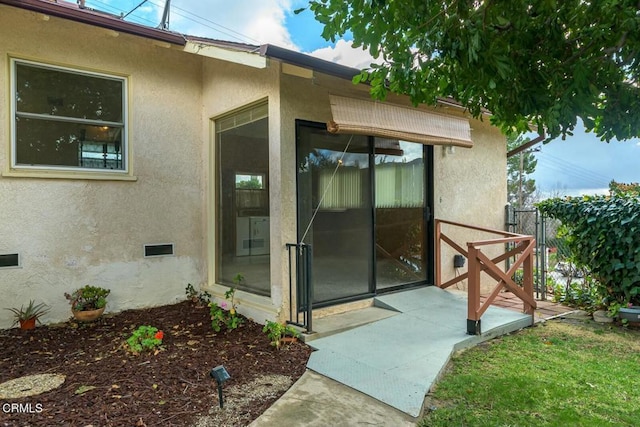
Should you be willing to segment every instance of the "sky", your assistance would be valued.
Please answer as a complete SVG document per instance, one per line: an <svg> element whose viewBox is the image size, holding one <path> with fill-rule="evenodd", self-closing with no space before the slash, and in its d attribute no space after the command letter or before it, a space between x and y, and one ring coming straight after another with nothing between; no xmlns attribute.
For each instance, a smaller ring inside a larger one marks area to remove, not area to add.
<svg viewBox="0 0 640 427"><path fill-rule="evenodd" d="M171 0L169 30L204 37L254 44L269 43L356 68L366 68L372 60L368 53L360 49L353 49L348 36L333 43L325 40L321 35L323 27L315 20L311 11L307 10L295 15L294 10L307 6L308 1L302 0ZM573 195L603 193L611 180L628 183L640 181L640 140L601 142L595 135L585 132L580 124L572 136L563 141L559 139L546 144L539 144L534 148L539 163L533 177L542 195ZM125 20L153 27L158 26L162 17L165 0L86 0L87 7L120 15L126 14L141 4L136 10L126 16Z"/></svg>

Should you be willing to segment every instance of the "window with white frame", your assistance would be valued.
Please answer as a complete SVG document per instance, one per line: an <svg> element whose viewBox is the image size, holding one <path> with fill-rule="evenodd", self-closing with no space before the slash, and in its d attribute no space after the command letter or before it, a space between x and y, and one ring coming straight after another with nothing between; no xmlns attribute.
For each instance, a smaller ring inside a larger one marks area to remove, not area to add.
<svg viewBox="0 0 640 427"><path fill-rule="evenodd" d="M12 79L12 168L27 169L78 170L108 172L126 172L128 168L126 133L126 108L127 80L122 77L72 69L16 59L11 59Z"/></svg>

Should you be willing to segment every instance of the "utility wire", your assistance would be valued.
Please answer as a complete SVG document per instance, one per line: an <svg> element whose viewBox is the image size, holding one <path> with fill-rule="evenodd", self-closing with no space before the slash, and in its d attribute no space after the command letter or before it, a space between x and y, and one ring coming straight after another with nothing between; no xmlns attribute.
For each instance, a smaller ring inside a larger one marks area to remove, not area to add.
<svg viewBox="0 0 640 427"><path fill-rule="evenodd" d="M128 16L133 12L143 5L143 4L147 2L149 0L144 0L140 3L130 11L125 14L121 17L121 19L125 19Z"/></svg>
<svg viewBox="0 0 640 427"><path fill-rule="evenodd" d="M552 162L570 165L573 168L579 171L595 176L600 177L604 179L608 179L611 178L603 174L601 174L592 170L566 160L566 159L555 156L545 152L541 151L542 157L550 158Z"/></svg>
<svg viewBox="0 0 640 427"><path fill-rule="evenodd" d="M604 186L606 187L612 178L612 177L601 174L593 171L567 160L546 153L538 158L537 169L547 169L558 172L561 172L565 175L589 182L600 187Z"/></svg>
<svg viewBox="0 0 640 427"><path fill-rule="evenodd" d="M231 38L237 41L250 44L252 41L260 45L261 42L251 37L198 15L176 6L172 4L171 8L174 15L180 16L186 20L218 32ZM148 3L158 7L164 7L162 5L150 0L146 0L137 6L131 11L127 13L127 11L113 6L101 0L89 0L88 3L100 4L100 7L93 6L98 10L113 11L122 16L127 16L144 3ZM136 20L135 22L143 21L149 24L142 24L154 27L158 24L138 14L133 14ZM174 10L180 11L184 13L175 12Z"/></svg>

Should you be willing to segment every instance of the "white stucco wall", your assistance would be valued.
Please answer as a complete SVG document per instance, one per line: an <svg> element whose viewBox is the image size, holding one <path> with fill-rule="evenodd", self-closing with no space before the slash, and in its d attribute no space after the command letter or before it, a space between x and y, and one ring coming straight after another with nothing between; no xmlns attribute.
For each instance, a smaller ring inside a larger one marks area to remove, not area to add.
<svg viewBox="0 0 640 427"><path fill-rule="evenodd" d="M435 218L498 230L504 230L504 208L507 195L506 184L506 140L499 130L489 124L489 118L485 117L484 121L470 119L474 147L470 149L456 147L452 154L444 147L436 147L434 151L434 210ZM443 225L442 230L463 248L467 249L466 243L472 241L499 238L498 235ZM458 274L466 271L469 262L457 273L453 266L453 256L458 253L443 243L442 262L442 278L444 283ZM503 244L489 247L484 247L482 251L494 257L503 251ZM482 274L482 291L486 291L495 287L495 281ZM457 289L466 290L466 280L455 286Z"/></svg>
<svg viewBox="0 0 640 427"><path fill-rule="evenodd" d="M205 280L206 269L202 259L204 230L202 216L204 196L202 111L201 58L156 45L152 41L76 23L0 5L0 129L0 173L8 170L10 137L9 86L9 56L129 76L129 142L132 148L131 162L136 181L103 181L79 179L48 179L0 176L0 253L19 253L22 260L21 268L0 269L0 308L18 307L32 299L49 304L53 310L41 320L47 322L66 320L70 315L69 306L63 294L86 284L99 285L113 290L108 299L107 312L163 304L183 298L186 283L199 284ZM175 243L176 257L143 258L143 244ZM11 312L0 309L0 329L12 323Z"/></svg>
<svg viewBox="0 0 640 427"><path fill-rule="evenodd" d="M205 147L204 158L208 159L208 166L206 170L207 194L206 225L208 240L205 259L208 269L208 281L202 285L218 300L222 300L227 287L215 283L216 273L216 243L215 239L216 209L215 189L219 184L216 179L215 168L216 161L214 148L215 138L214 132L215 118L263 100L268 100L269 146L270 254L271 261L270 276L271 289L269 297L251 294L247 292L237 291L235 298L240 313L259 322L278 318L282 321L284 299L288 292L287 284L285 241L283 237L283 216L281 210L283 203L282 179L280 173L282 162L286 156L280 142L280 101L278 67L270 65L264 68L254 68L213 59L204 60L203 71L203 130L209 137Z"/></svg>
<svg viewBox="0 0 640 427"><path fill-rule="evenodd" d="M264 297L238 291L239 312L260 322L270 319L284 320L288 310L288 267L285 244L296 241L296 180L295 119L324 122L330 119L328 92L368 98L366 87L354 87L350 81L301 71L299 76L281 73L282 63L268 59L266 68L254 68L182 52L148 40L0 5L0 124L0 174L0 254L19 252L23 264L18 268L0 269L0 308L18 307L32 299L49 304L53 309L42 321L49 322L66 320L71 313L63 294L88 283L112 289L107 311L165 304L184 298L185 284L200 285L222 299L226 287L215 284L215 158L212 127L215 117L268 98L269 122L271 297ZM107 181L80 179L51 179L9 176L10 119L9 60L11 56L43 62L129 76L129 142L131 146L131 168L136 181ZM434 147L435 217L501 229L506 191L506 145L499 131L485 122L471 120L474 149L456 148L452 155L440 147ZM144 243L175 243L176 257L143 258ZM453 252L444 254L443 273L445 280L455 274L452 265ZM488 236L466 232L452 234L460 243ZM8 327L12 320L10 311L0 310L0 328ZM459 108L438 107L440 113L465 115ZM406 98L390 96L388 101L408 105Z"/></svg>

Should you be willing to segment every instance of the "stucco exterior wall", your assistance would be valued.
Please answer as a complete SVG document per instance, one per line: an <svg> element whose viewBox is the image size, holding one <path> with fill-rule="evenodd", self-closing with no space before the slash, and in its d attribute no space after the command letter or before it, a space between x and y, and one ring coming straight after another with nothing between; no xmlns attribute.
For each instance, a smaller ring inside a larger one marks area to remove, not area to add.
<svg viewBox="0 0 640 427"><path fill-rule="evenodd" d="M221 300L227 287L215 284L215 227L216 223L214 121L218 117L266 98L269 108L270 276L270 298L239 291L235 294L241 313L262 323L266 318L284 320L289 311L288 266L285 244L296 242L296 119L325 122L331 119L329 93L368 98L366 86L354 87L351 82L267 60L265 68L255 68L188 53L162 43L0 5L0 151L0 254L20 253L21 267L0 269L1 308L18 307L32 299L49 304L53 310L41 320L48 322L66 320L71 313L63 294L88 283L112 289L106 310L111 311L170 303L183 298L186 284L199 285ZM131 148L130 167L135 180L123 181L9 176L10 120L9 58L14 57L128 77L128 140ZM474 149L456 148L454 154L441 147L434 148L434 213L437 218L501 229L506 191L506 144L499 131L485 122L471 120ZM143 258L143 244L175 243L176 256ZM450 233L460 244L489 236L464 230ZM453 251L444 251L443 279L457 274L452 265ZM10 311L0 310L0 328L8 327L12 320ZM439 106L437 112L461 116L465 114L460 108ZM389 95L388 102L410 106L407 98Z"/></svg>
<svg viewBox="0 0 640 427"><path fill-rule="evenodd" d="M9 57L14 56L41 62L129 76L129 143L132 149L131 164L136 181L108 181L77 179L48 179L0 176L0 253L20 253L22 266L18 268L0 269L0 289L2 308L19 306L33 299L51 306L51 312L43 318L43 322L67 320L71 313L63 294L86 284L102 286L112 290L107 307L107 312L173 302L184 297L186 283L198 284L205 280L206 269L201 259L204 248L202 210L204 196L202 110L202 58L157 45L148 40L0 5L0 148L0 173L8 169L10 111ZM143 258L143 244L175 243L176 256ZM9 311L0 309L0 328L7 327L13 322Z"/></svg>
<svg viewBox="0 0 640 427"><path fill-rule="evenodd" d="M244 315L257 321L282 319L284 299L288 292L286 285L288 278L286 267L285 236L282 211L283 201L283 181L280 172L283 160L289 155L281 144L280 131L281 122L280 109L279 69L276 63L263 68L254 68L223 61L210 59L203 62L203 116L206 122L203 126L203 132L210 136L205 146L204 158L208 159L208 166L206 170L207 194L206 224L208 239L207 250L205 258L208 269L208 282L201 284L218 300L223 300L227 287L215 283L216 273L215 269L216 249L216 202L215 189L218 184L215 172L215 118L263 100L268 100L269 146L270 254L270 297L260 296L245 292L237 291L235 298L238 303L238 310Z"/></svg>
<svg viewBox="0 0 640 427"><path fill-rule="evenodd" d="M434 211L435 218L504 231L504 208L507 195L506 182L506 139L497 128L490 126L489 119L483 121L470 119L474 147L470 149L456 147L452 154L446 147L436 147L434 151ZM442 230L465 250L468 242L502 237L497 235L444 225ZM442 244L442 275L443 283L466 270L468 263L459 272L453 268L453 256L457 253L447 245ZM493 257L503 252L503 244L483 248L483 251ZM495 283L483 274L481 277L483 290L492 289ZM459 289L466 290L466 281L455 286Z"/></svg>
<svg viewBox="0 0 640 427"><path fill-rule="evenodd" d="M435 107L420 107L426 111L469 118L474 148L455 147L453 152L444 146L434 146L434 212L435 218L500 230L504 229L504 208L506 197L506 140L498 129L490 125L488 117L483 121L473 119L460 108L442 105ZM369 95L366 86L354 86L350 81L317 74L312 79L283 74L282 83L283 140L292 142L291 151L295 152L295 119L323 122L331 120L329 93L340 94L368 99ZM443 227L449 235L465 249L467 242L498 237L494 235L466 229L456 229L452 227ZM466 270L466 266L457 273L453 266L453 256L456 252L443 245L442 277L445 281ZM406 106L411 105L407 98L390 94L386 101ZM287 181L292 183L291 194L295 194L295 167L282 172L289 175ZM496 255L501 248L490 248L487 253ZM483 288L487 289L493 282L483 279ZM295 208L288 213L295 219ZM465 289L466 282L460 285L458 289ZM291 206L295 207L295 199L291 199Z"/></svg>

